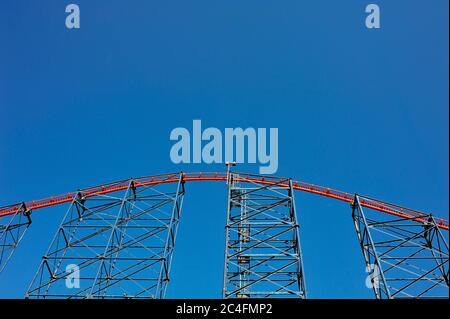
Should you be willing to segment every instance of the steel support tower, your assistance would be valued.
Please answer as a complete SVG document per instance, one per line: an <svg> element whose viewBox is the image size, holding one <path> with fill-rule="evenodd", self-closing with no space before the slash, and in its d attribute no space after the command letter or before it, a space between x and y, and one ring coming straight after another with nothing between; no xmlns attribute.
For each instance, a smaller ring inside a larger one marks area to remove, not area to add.
<svg viewBox="0 0 450 319"><path fill-rule="evenodd" d="M173 184L160 184L136 187L135 179L125 181L126 187L122 187L123 182L117 182L117 186L107 185L112 191L102 195L101 189L92 194L89 190L77 192L74 196L60 226L31 283L26 294L29 298L164 298L169 280L169 275L185 190L182 173L176 175L177 182Z"/></svg>
<svg viewBox="0 0 450 319"><path fill-rule="evenodd" d="M268 185L261 185L254 183L235 173L228 173L228 197L226 231L225 262L223 292L223 298L291 297L306 298L306 292L299 233L299 225L297 220L292 183L291 179L276 179Z"/></svg>
<svg viewBox="0 0 450 319"><path fill-rule="evenodd" d="M407 217L384 214L369 208L363 209L362 202L367 204L375 200L356 195L352 207L352 215L357 235L363 254L369 276L369 283L373 288L376 298L380 299L407 298L449 298L449 260L448 231L445 238L435 219L432 215L419 218L411 216Z"/></svg>
<svg viewBox="0 0 450 319"><path fill-rule="evenodd" d="M0 274L5 268L9 261L12 257L16 249L20 243L29 227L31 224L31 210L27 210L25 203L21 203L17 212L0 220L3 224L0 224Z"/></svg>

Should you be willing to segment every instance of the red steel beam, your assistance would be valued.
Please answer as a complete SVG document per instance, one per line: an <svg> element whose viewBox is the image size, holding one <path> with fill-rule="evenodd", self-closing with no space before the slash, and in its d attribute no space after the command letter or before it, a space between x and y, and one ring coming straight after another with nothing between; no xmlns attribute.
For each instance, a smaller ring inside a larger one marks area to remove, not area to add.
<svg viewBox="0 0 450 319"><path fill-rule="evenodd" d="M25 202L25 207L29 210L34 210L70 202L80 193L86 197L91 197L123 190L127 188L130 180L134 180L135 187L140 187L160 184L165 183L173 183L179 181L179 173L174 173L129 179L93 187L74 192L70 192L65 194L27 202ZM424 213L391 204L374 199L372 199L361 196L360 200L361 206L399 217L411 219L420 222L424 222L428 220L429 216ZM353 203L355 195L353 194L320 186L298 181L291 181L295 190L301 191L339 200L344 202ZM285 178L247 174L235 173L239 176L237 180L243 182L253 183L261 185L278 185L281 187L287 187L289 179ZM182 173L185 182L192 181L227 181L227 173L223 172L196 172L194 173ZM0 217L14 214L20 212L23 208L22 203L0 207ZM445 230L449 230L448 220L440 218L434 218L438 227Z"/></svg>

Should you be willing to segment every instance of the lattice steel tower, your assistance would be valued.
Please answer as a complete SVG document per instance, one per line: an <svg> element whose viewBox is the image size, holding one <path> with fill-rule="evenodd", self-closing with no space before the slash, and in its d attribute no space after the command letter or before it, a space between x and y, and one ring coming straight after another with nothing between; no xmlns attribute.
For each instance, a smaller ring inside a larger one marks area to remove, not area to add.
<svg viewBox="0 0 450 319"><path fill-rule="evenodd" d="M362 202L367 206L381 203L369 198L356 195L352 207L352 214L358 239L362 250L367 269L370 275L376 299L413 298L449 298L449 249L447 240L442 233L435 218L431 215L418 217L404 214L404 208L385 203L398 211L397 216L385 214L370 208L363 209Z"/></svg>
<svg viewBox="0 0 450 319"><path fill-rule="evenodd" d="M268 185L259 185L235 173L230 173L228 180L228 204L226 228L226 243L223 298L240 298L273 297L277 296L306 298L306 292L299 233L299 225L297 221L292 183L290 179L275 179Z"/></svg>
<svg viewBox="0 0 450 319"><path fill-rule="evenodd" d="M137 187L134 179L116 183L117 190L103 194L101 187L93 193L86 190L75 195L63 220L29 287L26 298L164 298L169 280L169 273L181 211L184 192L183 174L178 174L176 185L163 183ZM114 189L115 185L107 185L107 189ZM72 281L79 277L78 285ZM67 275L74 272L72 278Z"/></svg>

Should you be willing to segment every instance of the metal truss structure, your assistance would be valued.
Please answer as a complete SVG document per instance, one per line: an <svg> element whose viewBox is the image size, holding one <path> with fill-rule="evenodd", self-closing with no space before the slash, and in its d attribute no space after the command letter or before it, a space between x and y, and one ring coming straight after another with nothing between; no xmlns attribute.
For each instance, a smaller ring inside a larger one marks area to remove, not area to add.
<svg viewBox="0 0 450 319"><path fill-rule="evenodd" d="M4 219L0 220L5 222L4 224L0 224L0 274L5 268L9 261L12 257L16 249L20 243L29 227L31 224L31 211L27 209L25 203L22 203L20 206L18 211Z"/></svg>
<svg viewBox="0 0 450 319"><path fill-rule="evenodd" d="M175 190L164 189L174 185L166 184L150 185L137 188L134 179L127 180L127 188L114 192L87 197L83 191L78 192L73 198L69 208L46 254L43 259L25 297L35 298L164 298L169 280L169 275L177 231L180 219L184 190L183 174L179 174Z"/></svg>
<svg viewBox="0 0 450 319"><path fill-rule="evenodd" d="M294 196L294 191L310 193L348 203L352 206L352 216L370 280L367 284L373 287L376 298L420 298L449 297L449 272L448 221L434 216L366 197L286 178L228 172L178 173L132 178L47 198L0 207L0 272L4 269L31 224L30 214L50 206L70 205L27 290L26 297L31 298L165 298L185 190L185 183L199 181L222 181L228 184L225 262L223 298L285 297L306 298L305 278Z"/></svg>
<svg viewBox="0 0 450 319"><path fill-rule="evenodd" d="M371 201L371 199L356 195L352 209L352 215L369 276L376 298L380 299L407 298L449 298L449 260L448 231L445 238L432 215L425 219L418 220L414 218L395 217L369 209L364 210L360 200Z"/></svg>
<svg viewBox="0 0 450 319"><path fill-rule="evenodd" d="M288 179L276 181L271 185L260 185L253 183L248 183L237 174L230 173L228 183L228 194L225 259L223 297L248 298L264 297L268 298L276 296L306 298L306 292L299 234L299 226L296 215L292 182Z"/></svg>

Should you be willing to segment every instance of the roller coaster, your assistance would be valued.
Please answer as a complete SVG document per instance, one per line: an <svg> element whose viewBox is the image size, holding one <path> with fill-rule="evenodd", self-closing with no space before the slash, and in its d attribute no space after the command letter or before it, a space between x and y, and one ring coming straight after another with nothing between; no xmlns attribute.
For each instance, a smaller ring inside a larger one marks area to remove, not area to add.
<svg viewBox="0 0 450 319"><path fill-rule="evenodd" d="M370 277L375 298L382 299L411 298L448 298L449 274L448 221L442 218L375 199L287 178L241 173L228 171L224 172L182 172L127 179L46 198L0 207L0 274L6 267L32 223L37 211L48 207L68 205L66 212L25 294L25 298L165 298L170 279L171 266L187 183L196 182L225 182L227 186L227 197L225 235L225 254L223 270L223 298L308 298L300 236L300 227L295 204L295 191L318 195L349 204L358 241ZM68 270L75 265L80 284L77 288L66 286Z"/></svg>

